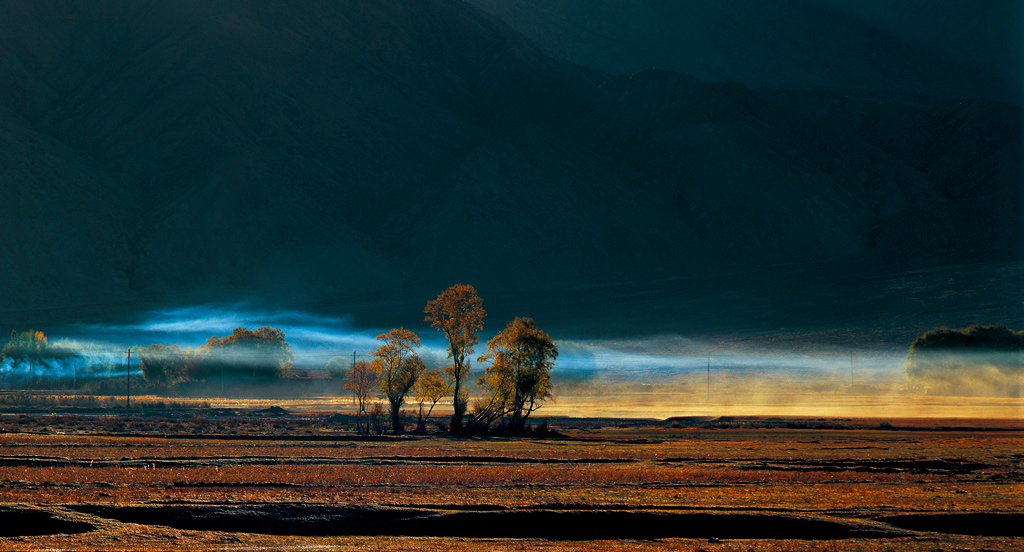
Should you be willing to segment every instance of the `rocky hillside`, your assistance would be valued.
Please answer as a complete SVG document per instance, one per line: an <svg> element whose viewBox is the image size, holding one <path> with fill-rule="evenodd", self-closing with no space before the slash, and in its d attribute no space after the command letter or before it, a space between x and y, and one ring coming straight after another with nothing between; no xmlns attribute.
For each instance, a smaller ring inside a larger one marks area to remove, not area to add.
<svg viewBox="0 0 1024 552"><path fill-rule="evenodd" d="M0 4L0 302L5 310L132 303L141 305L246 299L299 308L343 310L350 303L404 296L427 297L457 280L473 283L485 293L564 290L615 283L701 277L796 263L845 262L889 267L1015 257L1021 246L1021 110L982 100L915 99L914 103L816 90L754 89L738 84L711 84L680 73L655 70L617 77L558 60L492 17L456 0L175 1L43 0Z"/></svg>

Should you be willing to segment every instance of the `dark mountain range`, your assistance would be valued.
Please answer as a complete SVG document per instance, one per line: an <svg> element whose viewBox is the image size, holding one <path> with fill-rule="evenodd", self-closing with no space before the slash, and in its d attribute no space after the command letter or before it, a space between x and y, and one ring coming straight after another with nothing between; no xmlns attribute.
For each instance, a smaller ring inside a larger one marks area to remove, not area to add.
<svg viewBox="0 0 1024 552"><path fill-rule="evenodd" d="M474 283L485 297L544 297L600 286L711 279L698 293L717 293L758 273L788 289L800 289L776 268L820 264L871 271L1019 258L1021 243L1021 110L995 101L916 97L913 101L820 90L752 89L740 84L710 84L681 73L657 70L617 77L556 59L497 20L460 1L446 0L253 1L42 0L0 4L0 303L9 320L45 319L53 309L79 306L95 314L113 308L249 299L277 306L336 312L377 300L423 302L452 282ZM639 312L662 303L658 294L627 291L620 302ZM651 309L658 321L681 316ZM772 304L788 301L781 290Z"/></svg>
<svg viewBox="0 0 1024 552"><path fill-rule="evenodd" d="M653 68L684 72L710 82L740 82L752 87L816 88L884 94L916 94L962 98L987 98L1021 105L1024 56L1024 4L1019 0L994 0L981 3L971 0L704 0L468 0L485 11L494 14L559 57L612 74L631 74Z"/></svg>

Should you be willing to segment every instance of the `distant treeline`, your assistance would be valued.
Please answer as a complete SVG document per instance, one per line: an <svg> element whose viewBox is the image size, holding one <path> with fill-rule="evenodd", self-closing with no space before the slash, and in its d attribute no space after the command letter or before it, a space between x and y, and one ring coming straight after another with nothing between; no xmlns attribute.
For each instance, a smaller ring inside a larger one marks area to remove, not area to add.
<svg viewBox="0 0 1024 552"><path fill-rule="evenodd" d="M927 332L915 339L911 345L905 366L905 373L910 383L923 388L929 393L949 395L990 395L1020 397L1024 384L1024 331L1015 331L1000 325L984 325L977 324L961 329L938 328Z"/></svg>
<svg viewBox="0 0 1024 552"><path fill-rule="evenodd" d="M251 331L244 327L235 328L231 335L221 338L213 335L204 345L194 349L182 349L177 345L154 344L138 350L139 366L147 382L160 388L167 389L184 382L205 382L213 380L226 379L233 381L271 379L283 377L291 367L295 357L282 329L264 326Z"/></svg>
<svg viewBox="0 0 1024 552"><path fill-rule="evenodd" d="M13 331L8 342L0 353L0 384L10 389L35 388L60 389L74 389L92 393L104 393L115 390L117 386L109 377L118 371L124 372L124 358L107 349L66 340L51 343L42 331L29 330L24 332Z"/></svg>

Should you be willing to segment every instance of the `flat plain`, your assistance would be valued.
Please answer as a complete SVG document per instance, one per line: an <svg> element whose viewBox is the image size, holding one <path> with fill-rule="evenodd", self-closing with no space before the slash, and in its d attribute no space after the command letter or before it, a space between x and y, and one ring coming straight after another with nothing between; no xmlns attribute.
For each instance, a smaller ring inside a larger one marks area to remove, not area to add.
<svg viewBox="0 0 1024 552"><path fill-rule="evenodd" d="M902 419L711 416L648 420L553 417L546 419L549 431L529 437L452 437L440 433L366 437L356 435L346 415L214 408L140 413L0 413L0 548L4 550L476 550L1018 550L1024 548L1024 423L1019 419Z"/></svg>

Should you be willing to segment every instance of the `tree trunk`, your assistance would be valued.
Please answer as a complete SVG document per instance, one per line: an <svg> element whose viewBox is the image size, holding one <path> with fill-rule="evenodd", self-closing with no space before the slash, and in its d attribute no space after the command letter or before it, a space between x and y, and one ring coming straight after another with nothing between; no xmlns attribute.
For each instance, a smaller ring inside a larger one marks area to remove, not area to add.
<svg viewBox="0 0 1024 552"><path fill-rule="evenodd" d="M401 403L396 404L395 402L391 402L391 408L392 428L393 432L397 434L404 432L404 427L401 422L400 415L400 411Z"/></svg>
<svg viewBox="0 0 1024 552"><path fill-rule="evenodd" d="M466 408L466 404L461 398L461 377L456 376L454 384L453 407L454 411L450 426L450 428L453 433L457 433L461 432L462 426L462 422ZM460 371L457 369L456 374Z"/></svg>
<svg viewBox="0 0 1024 552"><path fill-rule="evenodd" d="M521 410L514 411L509 424L509 429L510 433L515 434L521 434L524 426L525 420L522 416Z"/></svg>
<svg viewBox="0 0 1024 552"><path fill-rule="evenodd" d="M416 432L421 432L425 431L426 427L426 417L423 411L423 402L419 403L417 424L416 428ZM427 415L429 417L429 411Z"/></svg>
<svg viewBox="0 0 1024 552"><path fill-rule="evenodd" d="M516 384L511 411L510 424L510 433L517 434L521 433L524 425L523 415L523 409L525 401L520 391L520 386L518 374L516 375Z"/></svg>

